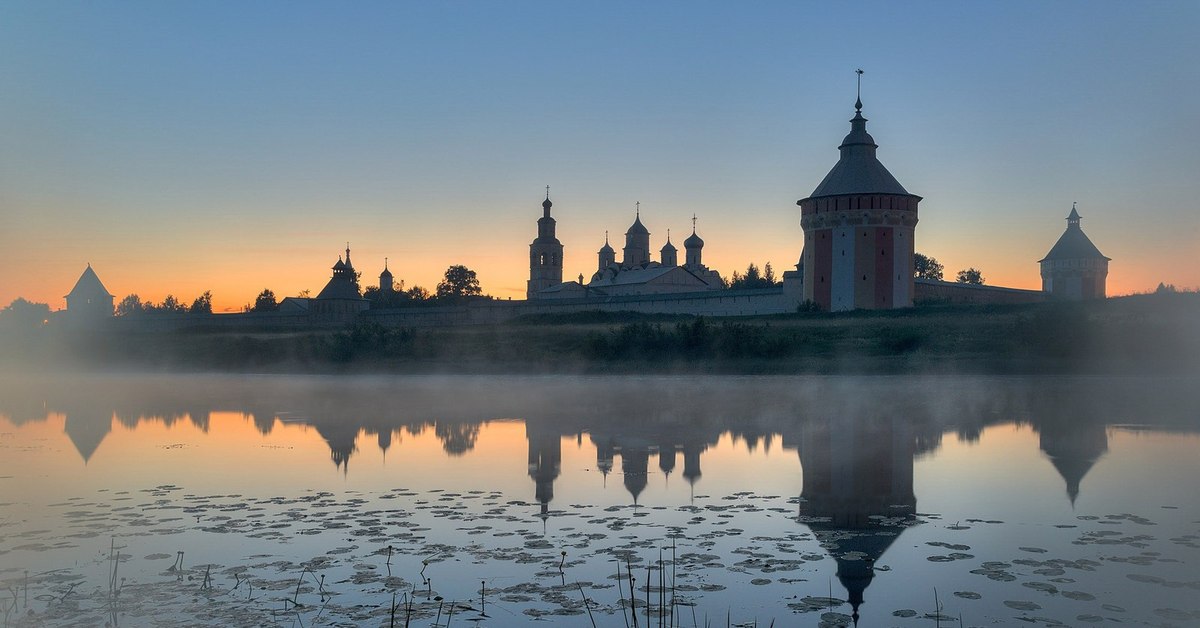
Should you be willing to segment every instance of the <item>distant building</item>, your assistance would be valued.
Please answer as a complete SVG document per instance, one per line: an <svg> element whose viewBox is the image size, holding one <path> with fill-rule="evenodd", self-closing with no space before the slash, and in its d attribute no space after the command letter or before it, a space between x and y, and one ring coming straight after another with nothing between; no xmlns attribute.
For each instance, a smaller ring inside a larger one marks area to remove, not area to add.
<svg viewBox="0 0 1200 628"><path fill-rule="evenodd" d="M549 197L549 188L547 185L547 195L542 204L544 215L538 221L538 235L530 245L530 278L527 285L527 298L531 299L538 298L538 293L562 283L563 259L563 246L556 236L556 221L550 215L552 203Z"/></svg>
<svg viewBox="0 0 1200 628"><path fill-rule="evenodd" d="M1081 218L1074 205L1067 219L1067 228L1046 256L1040 262L1043 290L1053 300L1073 300L1102 299L1106 297L1106 279L1110 258L1105 257L1090 240L1080 227Z"/></svg>
<svg viewBox="0 0 1200 628"><path fill-rule="evenodd" d="M67 320L74 324L83 324L112 318L114 313L114 296L108 292L89 263L69 294L65 295Z"/></svg>
<svg viewBox="0 0 1200 628"><path fill-rule="evenodd" d="M801 225L804 232L804 248L796 270L784 274L784 291L816 304L823 310L882 309L908 307L913 304L914 281L913 270L914 235L920 197L909 193L876 157L877 144L865 128L867 120L861 115L862 103L858 99L850 131L839 147L840 158L810 196L797 202L801 209Z"/></svg>
<svg viewBox="0 0 1200 628"><path fill-rule="evenodd" d="M315 299L310 302L309 311L311 315L321 320L332 321L351 321L361 312L368 309L370 303L361 296L356 272L351 262L349 245L347 245L345 259L339 258L333 267L332 277Z"/></svg>

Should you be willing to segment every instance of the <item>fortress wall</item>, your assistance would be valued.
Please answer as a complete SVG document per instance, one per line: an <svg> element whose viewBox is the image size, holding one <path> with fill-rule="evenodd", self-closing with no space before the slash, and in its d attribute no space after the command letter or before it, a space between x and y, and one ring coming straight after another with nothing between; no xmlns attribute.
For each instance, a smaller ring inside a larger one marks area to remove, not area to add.
<svg viewBox="0 0 1200 628"><path fill-rule="evenodd" d="M645 314L675 314L729 317L788 313L796 311L795 295L785 296L782 286L764 289L708 291L678 294L595 297L589 298L521 301L494 301L482 300L456 306L414 307L364 311L358 314L357 321L376 323L388 327L426 327L499 324L524 315L548 315L598 311L609 312L633 312ZM238 313L233 314L200 315L184 314L119 318L115 320L121 328L142 331L168 331L187 328L239 331L265 331L345 328L352 320L328 320L310 313Z"/></svg>
<svg viewBox="0 0 1200 628"><path fill-rule="evenodd" d="M1011 304L1043 302L1046 298L1045 293L1035 290L1029 290L992 286L966 284L925 279L916 279L914 283L915 292L913 301L918 304L929 303L976 304Z"/></svg>

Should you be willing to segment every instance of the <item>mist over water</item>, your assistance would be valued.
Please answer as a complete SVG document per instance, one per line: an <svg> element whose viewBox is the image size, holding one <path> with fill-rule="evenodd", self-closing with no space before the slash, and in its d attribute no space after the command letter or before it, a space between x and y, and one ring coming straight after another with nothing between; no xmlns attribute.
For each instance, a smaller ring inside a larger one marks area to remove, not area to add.
<svg viewBox="0 0 1200 628"><path fill-rule="evenodd" d="M454 619L482 625L520 625L542 617L563 625L623 625L629 615L683 625L731 616L734 622L794 624L926 625L937 612L968 625L1054 620L1073 625L1115 620L1186 625L1200 621L1192 590L1200 587L1200 504L1191 488L1200 473L1200 390L1192 378L1083 377L327 376L91 375L57 377L7 375L0 386L0 578L12 595L0 596L9 624L64 623L135 625L144 620L251 626L269 621L390 625L393 592L414 625L445 624L449 603L457 603ZM633 567L635 610L627 568Z"/></svg>

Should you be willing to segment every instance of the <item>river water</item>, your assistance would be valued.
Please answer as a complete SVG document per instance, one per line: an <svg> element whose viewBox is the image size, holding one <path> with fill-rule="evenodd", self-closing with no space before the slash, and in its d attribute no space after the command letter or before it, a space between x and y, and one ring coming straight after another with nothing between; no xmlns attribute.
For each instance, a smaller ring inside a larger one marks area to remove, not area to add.
<svg viewBox="0 0 1200 628"><path fill-rule="evenodd" d="M575 376L223 376L143 375L6 376L0 388L0 594L4 625L155 626L197 625L506 626L538 622L570 626L757 625L965 626L1134 624L1200 626L1200 381L1170 378Z"/></svg>

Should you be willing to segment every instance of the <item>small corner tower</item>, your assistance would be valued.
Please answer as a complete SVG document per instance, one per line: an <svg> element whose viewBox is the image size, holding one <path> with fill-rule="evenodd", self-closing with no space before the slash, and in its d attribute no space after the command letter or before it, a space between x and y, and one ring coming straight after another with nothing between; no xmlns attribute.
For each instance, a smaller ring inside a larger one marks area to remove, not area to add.
<svg viewBox="0 0 1200 628"><path fill-rule="evenodd" d="M1080 228L1081 218L1074 204L1067 220L1067 229L1040 263L1044 292L1053 300L1073 300L1102 299L1106 297L1106 280L1110 258L1105 257Z"/></svg>
<svg viewBox="0 0 1200 628"><path fill-rule="evenodd" d="M856 112L851 121L851 130L839 147L840 158L810 196L797 202L801 209L801 225L804 232L804 245L799 267L803 269L803 298L828 311L899 308L912 306L914 236L920 197L909 193L875 156L878 146L867 130L860 96L855 104Z"/></svg>
<svg viewBox="0 0 1200 628"><path fill-rule="evenodd" d="M111 318L114 312L114 296L108 292L89 263L68 295L65 295L67 316L74 322L79 322L100 320Z"/></svg>
<svg viewBox="0 0 1200 628"><path fill-rule="evenodd" d="M552 203L549 197L549 186L546 186L546 197L542 204L543 216L538 221L538 234L530 246L530 276L527 286L527 298L532 299L537 298L537 293L547 288L562 283L563 255L563 246L556 237L556 222L551 216Z"/></svg>

